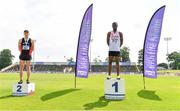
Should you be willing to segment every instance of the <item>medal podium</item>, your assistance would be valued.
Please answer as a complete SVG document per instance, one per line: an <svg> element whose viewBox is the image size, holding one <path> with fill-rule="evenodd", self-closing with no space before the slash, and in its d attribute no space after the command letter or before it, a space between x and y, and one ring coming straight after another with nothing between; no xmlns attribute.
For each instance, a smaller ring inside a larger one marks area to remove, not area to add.
<svg viewBox="0 0 180 111"><path fill-rule="evenodd" d="M31 83L27 84L26 83L20 84L15 83L17 84L13 84L13 94L11 95L16 96L25 96L33 94L35 91L35 83Z"/></svg>
<svg viewBox="0 0 180 111"><path fill-rule="evenodd" d="M106 79L105 82L105 90L104 88L105 95L105 99L116 100L123 100L125 97L125 83L124 79L116 80L118 79L108 79L110 80Z"/></svg>

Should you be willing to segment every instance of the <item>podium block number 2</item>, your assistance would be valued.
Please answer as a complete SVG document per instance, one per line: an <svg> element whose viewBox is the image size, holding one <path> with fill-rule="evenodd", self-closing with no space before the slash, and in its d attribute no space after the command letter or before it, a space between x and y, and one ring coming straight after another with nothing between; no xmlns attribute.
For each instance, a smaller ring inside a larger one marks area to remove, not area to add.
<svg viewBox="0 0 180 111"><path fill-rule="evenodd" d="M22 92L22 86L21 85L17 85L17 92Z"/></svg>
<svg viewBox="0 0 180 111"><path fill-rule="evenodd" d="M118 92L118 82L114 82L116 83L112 84L112 88L113 86L115 88L115 92Z"/></svg>

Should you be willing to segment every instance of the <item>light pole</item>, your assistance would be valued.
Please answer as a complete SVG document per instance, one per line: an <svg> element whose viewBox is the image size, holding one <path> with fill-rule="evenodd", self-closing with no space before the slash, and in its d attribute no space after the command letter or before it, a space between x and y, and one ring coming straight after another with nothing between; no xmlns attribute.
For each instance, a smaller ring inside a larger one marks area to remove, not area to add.
<svg viewBox="0 0 180 111"><path fill-rule="evenodd" d="M34 72L35 60L35 46L34 46L33 57L33 72ZM34 41L34 45L35 45L36 41L35 39Z"/></svg>
<svg viewBox="0 0 180 111"><path fill-rule="evenodd" d="M90 73L91 71L91 59L92 55L91 57L92 51L92 45L93 39L90 39Z"/></svg>
<svg viewBox="0 0 180 111"><path fill-rule="evenodd" d="M169 43L168 45L169 41L173 38L169 37L165 37L164 39L167 43L167 52L166 56L168 57L169 51L169 45L168 47ZM169 68L169 63L167 58L168 70Z"/></svg>

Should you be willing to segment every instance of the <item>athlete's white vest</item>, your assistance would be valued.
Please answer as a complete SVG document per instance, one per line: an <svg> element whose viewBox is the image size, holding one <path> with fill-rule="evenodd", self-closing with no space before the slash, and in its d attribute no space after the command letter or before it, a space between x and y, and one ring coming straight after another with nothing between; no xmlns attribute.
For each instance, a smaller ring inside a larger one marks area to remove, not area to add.
<svg viewBox="0 0 180 111"><path fill-rule="evenodd" d="M120 51L120 43L121 43L120 39L120 35L118 31L115 32L115 34L112 30L111 32L109 42L109 51Z"/></svg>

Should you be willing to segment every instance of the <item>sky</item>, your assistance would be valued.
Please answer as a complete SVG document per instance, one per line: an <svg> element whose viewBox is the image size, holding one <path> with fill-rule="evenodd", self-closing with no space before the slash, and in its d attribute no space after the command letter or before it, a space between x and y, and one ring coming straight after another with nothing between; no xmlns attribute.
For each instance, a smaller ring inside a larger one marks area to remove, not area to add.
<svg viewBox="0 0 180 111"><path fill-rule="evenodd" d="M166 58L167 48L165 40L164 42L164 37L172 37L172 39L169 43L169 52L180 51L180 0L0 0L0 50L5 49L10 49L15 57L14 62L19 61L18 40L22 38L24 29L28 29L30 32L30 37L36 40L35 47L35 61L58 62L67 60L63 56L76 58L77 44L80 26L83 15L88 6L92 3L94 4L93 9L93 13L92 36L93 41L91 44L92 48L92 59L99 56L104 60L108 55L108 47L106 43L106 38L107 32L112 30L111 24L115 21L119 24L118 30L122 32L124 36L124 42L123 46L126 46L130 48L130 58L132 62L137 62L138 55L138 51L143 48L144 39L147 26L150 19L154 12L161 6L166 5L162 31L158 51L158 63L162 62L166 62Z"/></svg>

